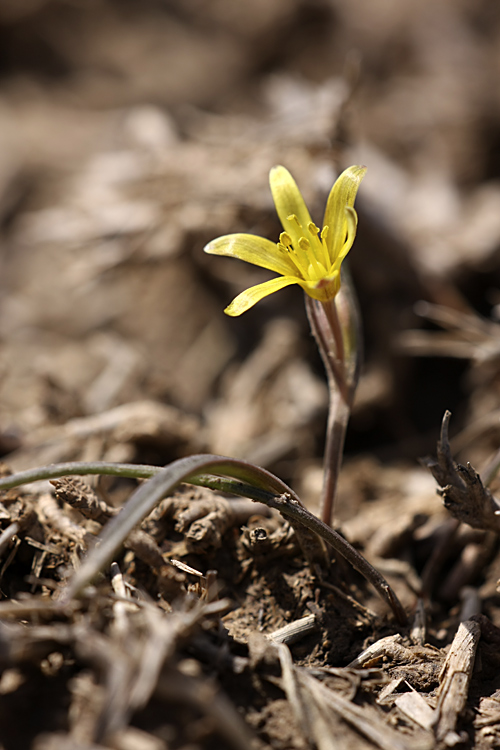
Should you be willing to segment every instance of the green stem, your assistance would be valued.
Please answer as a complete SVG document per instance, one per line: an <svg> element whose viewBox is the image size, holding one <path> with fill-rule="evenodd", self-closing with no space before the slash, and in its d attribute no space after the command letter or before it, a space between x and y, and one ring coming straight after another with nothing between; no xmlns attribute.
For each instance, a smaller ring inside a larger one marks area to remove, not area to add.
<svg viewBox="0 0 500 750"><path fill-rule="evenodd" d="M334 505L341 466L346 432L351 410L351 405L345 399L334 384L329 383L329 406L326 439L324 455L324 469L320 517L325 524L331 526L333 517Z"/></svg>
<svg viewBox="0 0 500 750"><path fill-rule="evenodd" d="M329 405L324 460L324 473L320 517L325 524L331 526L332 522L335 497L342 459L345 436L356 385L348 382L342 330L334 300L324 303L320 303L306 296L306 308L311 328L321 354L327 375L329 394Z"/></svg>
<svg viewBox="0 0 500 750"><path fill-rule="evenodd" d="M334 299L324 302L320 302L306 296L306 310L313 334L316 340L327 374L329 393L329 406L324 459L324 474L320 515L323 522L331 526L347 426L359 377L361 357L360 337L361 325L354 289L347 269L343 265L342 274L342 283L340 291Z"/></svg>
<svg viewBox="0 0 500 750"><path fill-rule="evenodd" d="M335 302L335 299L329 301L321 304L329 324L333 337L335 348L333 352L329 353L329 356L334 358L343 372L345 369L345 351L343 337L338 314ZM342 380L345 381L345 371L342 375Z"/></svg>

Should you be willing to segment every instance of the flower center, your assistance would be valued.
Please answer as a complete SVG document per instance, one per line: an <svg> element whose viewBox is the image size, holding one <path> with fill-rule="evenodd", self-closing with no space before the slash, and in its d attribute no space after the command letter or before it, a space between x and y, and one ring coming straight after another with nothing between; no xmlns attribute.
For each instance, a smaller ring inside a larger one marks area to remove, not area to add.
<svg viewBox="0 0 500 750"><path fill-rule="evenodd" d="M280 234L278 248L287 254L294 264L300 277L305 280L316 283L328 277L331 264L326 244L326 237L328 233L328 226L323 227L321 234L319 228L311 221L305 229L294 213L286 218L290 225L290 233L285 231Z"/></svg>

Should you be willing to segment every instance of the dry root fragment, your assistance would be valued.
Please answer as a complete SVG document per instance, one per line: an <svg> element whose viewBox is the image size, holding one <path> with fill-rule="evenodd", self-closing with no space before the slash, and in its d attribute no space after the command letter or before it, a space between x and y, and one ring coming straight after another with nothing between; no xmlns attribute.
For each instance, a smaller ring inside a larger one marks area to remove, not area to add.
<svg viewBox="0 0 500 750"><path fill-rule="evenodd" d="M432 458L426 458L423 462L429 469L440 486L438 492L443 498L445 506L455 518L475 528L500 533L500 505L488 489L484 486L478 473L469 463L465 466L456 463L452 458L448 435L448 427L451 413L447 411L443 418L441 434L437 447L437 460Z"/></svg>
<svg viewBox="0 0 500 750"><path fill-rule="evenodd" d="M388 659L389 661L401 664L410 664L415 663L422 659L429 663L438 661L440 656L438 651L429 646L417 647L408 648L404 643L403 637L399 634L383 637L363 650L356 658L347 665L349 668L370 667L377 663L380 659Z"/></svg>
<svg viewBox="0 0 500 750"><path fill-rule="evenodd" d="M152 537L148 534L140 529L135 529L129 536L125 542L125 547L132 550L138 558L154 569L160 569L164 566L165 562L160 549Z"/></svg>
<svg viewBox="0 0 500 750"><path fill-rule="evenodd" d="M198 552L210 549L220 548L223 536L229 528L245 523L253 515L258 515L270 516L270 511L266 506L244 499L230 500L209 491L204 491L200 489L192 492L176 494L172 515L176 522L175 530L184 533L188 550Z"/></svg>
<svg viewBox="0 0 500 750"><path fill-rule="evenodd" d="M119 509L115 509L100 499L94 490L83 480L79 477L63 477L49 481L54 487L55 495L57 499L67 503L74 508L79 510L82 515L103 524L111 517L117 514Z"/></svg>
<svg viewBox="0 0 500 750"><path fill-rule="evenodd" d="M347 665L350 668L366 667L372 665L385 657L389 657L401 661L408 661L412 659L412 652L403 645L403 638L400 634L396 634L382 638L369 646Z"/></svg>
<svg viewBox="0 0 500 750"><path fill-rule="evenodd" d="M44 494L39 497L37 503L37 514L41 524L50 528L68 542L76 543L80 547L84 549L87 547L88 535L85 529L72 521L68 517L58 505L52 494Z"/></svg>
<svg viewBox="0 0 500 750"><path fill-rule="evenodd" d="M315 614L309 614L282 627L268 634L267 637L276 643L282 643L288 645L296 642L318 629Z"/></svg>
<svg viewBox="0 0 500 750"><path fill-rule="evenodd" d="M169 520L175 507L175 497L170 496L163 499L142 523L142 529L146 532L153 538L155 542L160 543L164 539L167 534L167 528Z"/></svg>

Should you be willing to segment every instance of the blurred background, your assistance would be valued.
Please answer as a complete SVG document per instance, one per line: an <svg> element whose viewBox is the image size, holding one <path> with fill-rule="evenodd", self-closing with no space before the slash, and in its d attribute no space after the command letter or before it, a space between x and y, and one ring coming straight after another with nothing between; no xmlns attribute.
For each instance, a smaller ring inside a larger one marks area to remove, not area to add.
<svg viewBox="0 0 500 750"><path fill-rule="evenodd" d="M362 496L380 466L401 465L434 450L444 409L451 408L455 449L481 464L495 451L500 434L498 389L500 290L500 5L492 0L145 0L2 0L0 14L0 452L14 470L74 458L165 462L190 452L209 451L248 458L277 472L313 504L319 491L327 399L322 366L308 330L301 291L296 286L272 296L239 319L227 319L222 310L239 291L271 275L240 262L203 255L203 244L218 235L242 230L275 239L280 229L267 184L272 165L285 164L300 185L315 221L320 224L327 194L340 170L356 162L369 167L358 196L359 234L349 258L364 323L365 364L347 440L346 480L353 465Z"/></svg>

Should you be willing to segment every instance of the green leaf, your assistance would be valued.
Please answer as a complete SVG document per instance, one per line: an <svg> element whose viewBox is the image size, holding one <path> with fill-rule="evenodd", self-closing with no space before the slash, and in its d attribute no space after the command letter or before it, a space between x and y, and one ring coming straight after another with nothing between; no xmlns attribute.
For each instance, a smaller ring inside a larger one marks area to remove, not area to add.
<svg viewBox="0 0 500 750"><path fill-rule="evenodd" d="M61 603L65 603L78 594L102 570L110 563L130 533L154 508L165 496L172 492L180 482L188 482L203 474L209 474L241 480L260 489L277 495L286 494L300 504L300 500L287 485L269 472L240 460L207 454L191 456L177 460L161 470L151 479L142 485L135 491L117 516L110 520L98 538L97 544L84 560L63 593Z"/></svg>

